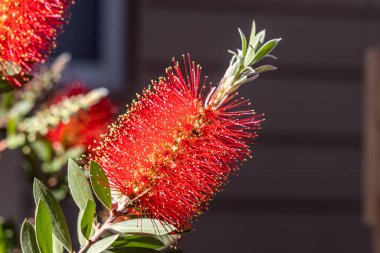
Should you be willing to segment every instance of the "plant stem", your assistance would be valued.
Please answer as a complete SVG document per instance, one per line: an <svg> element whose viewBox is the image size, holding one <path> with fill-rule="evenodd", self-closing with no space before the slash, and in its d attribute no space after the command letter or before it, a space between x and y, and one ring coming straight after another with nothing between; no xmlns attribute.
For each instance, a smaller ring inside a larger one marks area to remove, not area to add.
<svg viewBox="0 0 380 253"><path fill-rule="evenodd" d="M121 216L126 215L126 211L129 206L142 196L144 195L152 189L148 188L140 194L133 199L128 202L128 203L119 210L120 209L114 209L110 211L110 215L107 219L101 226L97 226L93 235L87 242L78 252L79 253L83 253L89 249L89 247L100 239L102 234L107 230L108 230L113 223L117 218Z"/></svg>
<svg viewBox="0 0 380 253"><path fill-rule="evenodd" d="M112 224L120 215L120 213L118 212L112 211L111 210L110 215L108 218L101 226L96 228L95 232L93 235L87 242L78 252L79 253L83 253L93 244L98 241L103 233L108 229L109 229Z"/></svg>

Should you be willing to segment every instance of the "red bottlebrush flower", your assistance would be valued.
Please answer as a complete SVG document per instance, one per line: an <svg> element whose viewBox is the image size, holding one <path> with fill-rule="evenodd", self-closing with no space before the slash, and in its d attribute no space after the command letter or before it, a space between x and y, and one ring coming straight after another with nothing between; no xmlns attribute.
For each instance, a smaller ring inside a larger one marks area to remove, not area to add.
<svg viewBox="0 0 380 253"><path fill-rule="evenodd" d="M74 0L0 0L0 67L3 78L7 78L14 87L20 87L35 63L43 63L49 53L56 45L56 39L57 35L66 21L64 20L68 15L68 8L73 4Z"/></svg>
<svg viewBox="0 0 380 253"><path fill-rule="evenodd" d="M46 136L54 144L60 143L65 149L76 146L81 146L88 148L94 141L99 140L102 133L107 130L108 125L112 122L113 117L115 113L115 107L108 97L100 100L100 102L94 105L87 110L81 110L66 123L60 123L55 129L50 129ZM64 98L87 93L87 91L83 86L77 85L72 85L66 90L57 94L52 100L50 104L55 104L63 100Z"/></svg>
<svg viewBox="0 0 380 253"><path fill-rule="evenodd" d="M157 82L153 82L152 87L144 92L126 113L118 118L117 124L113 124L109 132L92 150L92 154L89 158L99 163L104 170L109 180L111 188L118 191L131 200L137 198L133 202L136 209L150 214L153 218L173 224L179 229L189 228L192 219L204 210L215 193L221 190L221 186L226 182L229 175L238 169L238 165L250 156L249 146L257 136L256 132L262 119L247 107L251 103L246 99L236 98L236 94L224 98L219 107L213 107L209 102L213 92L206 95L204 82L200 84L201 68L188 60L184 77L177 62L167 70L167 78L162 78Z"/></svg>

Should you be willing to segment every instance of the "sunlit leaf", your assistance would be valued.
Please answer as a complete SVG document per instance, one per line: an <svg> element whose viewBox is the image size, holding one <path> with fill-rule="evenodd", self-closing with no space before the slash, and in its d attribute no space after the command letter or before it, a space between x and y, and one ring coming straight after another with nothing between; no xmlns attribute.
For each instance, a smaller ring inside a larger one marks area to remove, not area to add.
<svg viewBox="0 0 380 253"><path fill-rule="evenodd" d="M104 206L111 210L112 208L112 203L111 199L110 188L108 180L103 170L99 164L91 160L90 165L90 178L92 187L97 197Z"/></svg>
<svg viewBox="0 0 380 253"><path fill-rule="evenodd" d="M37 242L39 249L41 253L50 253L53 251L52 230L52 224L50 220L50 216L49 211L45 204L41 199L37 207L35 220L36 224L35 226L36 228L36 234Z"/></svg>
<svg viewBox="0 0 380 253"><path fill-rule="evenodd" d="M90 185L81 168L71 159L69 159L68 166L68 180L69 186L72 196L74 200L77 205L82 211L85 210L88 200L90 200L94 201Z"/></svg>
<svg viewBox="0 0 380 253"><path fill-rule="evenodd" d="M25 220L21 228L20 240L22 252L25 253L40 253L38 247L36 239L35 231L33 227L29 222Z"/></svg>
<svg viewBox="0 0 380 253"><path fill-rule="evenodd" d="M67 224L62 210L57 201L52 194L48 189L42 182L37 179L34 180L33 189L34 197L36 205L42 200L48 209L50 217L52 224L52 228L54 236L60 241L67 250L72 251L72 246L69 232Z"/></svg>

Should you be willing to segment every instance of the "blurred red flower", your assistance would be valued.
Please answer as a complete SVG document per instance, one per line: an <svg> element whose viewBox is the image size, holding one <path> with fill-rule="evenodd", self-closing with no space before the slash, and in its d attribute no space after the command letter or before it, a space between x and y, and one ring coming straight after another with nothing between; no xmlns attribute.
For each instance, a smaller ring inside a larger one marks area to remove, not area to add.
<svg viewBox="0 0 380 253"><path fill-rule="evenodd" d="M106 131L107 131L108 125L112 122L115 111L116 108L108 97L104 98L98 103L94 105L87 110L81 110L66 123L61 123L55 128L49 130L47 137L52 143L54 145L58 144L67 149L76 146L84 146L86 149L96 141L100 139L100 135ZM85 94L88 90L81 85L77 83L69 86L66 90L57 93L49 104L55 104L61 101L65 98L81 94Z"/></svg>
<svg viewBox="0 0 380 253"><path fill-rule="evenodd" d="M65 23L68 15L68 8L73 4L74 0L0 0L0 67L2 76L10 81L14 87L20 87L28 74L30 74L32 68L35 63L43 63L50 52L56 45L56 39L57 35Z"/></svg>
<svg viewBox="0 0 380 253"><path fill-rule="evenodd" d="M177 62L172 68L167 69L167 78L162 78L157 82L153 82L152 87L144 91L133 104L127 113L119 117L118 121L112 125L111 129L93 149L89 158L99 163L105 172L113 189L120 192L130 200L136 199L133 203L134 208L144 213L149 213L153 218L170 223L180 229L189 229L192 219L206 209L209 202L216 192L220 191L223 184L227 182L228 177L250 154L249 146L257 136L256 132L262 119L249 108L249 101L243 98L237 99L235 95L229 96L219 108L208 107L205 82L200 84L201 68L189 59L186 64L184 77Z"/></svg>

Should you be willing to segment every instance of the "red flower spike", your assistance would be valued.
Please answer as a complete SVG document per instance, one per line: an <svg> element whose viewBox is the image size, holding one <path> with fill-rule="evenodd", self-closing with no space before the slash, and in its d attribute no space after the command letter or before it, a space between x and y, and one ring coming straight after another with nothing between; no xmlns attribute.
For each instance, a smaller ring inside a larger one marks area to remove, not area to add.
<svg viewBox="0 0 380 253"><path fill-rule="evenodd" d="M81 110L66 123L60 123L56 128L48 130L47 137L53 144L58 144L63 145L63 147L67 149L76 146L82 146L87 148L95 142L93 141L99 140L102 133L106 131L113 118L115 111L115 107L111 102L109 98L103 98L100 102L94 105L87 110ZM64 98L86 93L88 91L82 86L77 84L71 86L66 90L57 94L52 100L50 104L55 104L63 100Z"/></svg>
<svg viewBox="0 0 380 253"><path fill-rule="evenodd" d="M161 78L158 83L153 81L152 87L144 91L127 113L119 117L118 121L112 125L110 132L103 137L102 141L92 148L92 154L89 158L99 163L105 172L113 189L120 192L131 200L137 197L133 202L136 209L145 213L149 213L153 218L173 224L180 230L188 229L193 218L206 209L209 201L227 180L229 175L238 169L238 165L250 155L249 146L257 136L256 132L262 119L251 110L244 108L250 105L248 100L242 98L238 99L234 95L230 97L218 108L206 107L205 82L200 84L201 68L188 58L184 76L176 62L172 68L167 69L167 78Z"/></svg>
<svg viewBox="0 0 380 253"><path fill-rule="evenodd" d="M0 0L0 65L1 75L9 81L15 88L20 87L30 73L35 63L43 63L50 52L56 45L55 39L65 23L68 16L68 8L75 2L72 0Z"/></svg>

